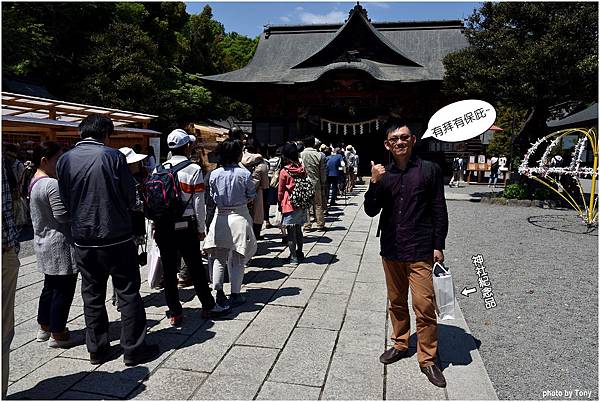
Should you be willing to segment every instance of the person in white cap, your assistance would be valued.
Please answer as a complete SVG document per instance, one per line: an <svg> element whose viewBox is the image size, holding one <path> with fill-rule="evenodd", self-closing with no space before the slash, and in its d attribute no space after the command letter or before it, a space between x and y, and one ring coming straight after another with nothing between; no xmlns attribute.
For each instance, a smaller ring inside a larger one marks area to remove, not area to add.
<svg viewBox="0 0 600 402"><path fill-rule="evenodd" d="M179 298L177 283L177 252L180 252L187 266L192 279L195 291L202 305L202 316L207 318L229 313L230 307L217 304L212 295L204 269L200 249L200 241L205 239L205 206L204 195L205 185L200 165L190 162L189 157L191 153L192 145L196 140L195 136L189 134L181 129L175 129L167 136L167 144L173 156L162 165L175 168L181 163L188 164L176 172L182 192L182 202L187 205L180 221L168 223L155 223L155 239L159 248L164 272L164 284L165 296L168 308L167 315L172 326L180 326L183 318L182 308Z"/></svg>

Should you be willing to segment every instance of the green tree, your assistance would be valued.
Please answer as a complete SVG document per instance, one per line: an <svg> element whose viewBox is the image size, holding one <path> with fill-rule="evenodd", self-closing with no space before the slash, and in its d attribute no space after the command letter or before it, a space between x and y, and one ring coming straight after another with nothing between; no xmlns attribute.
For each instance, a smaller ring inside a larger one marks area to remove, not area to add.
<svg viewBox="0 0 600 402"><path fill-rule="evenodd" d="M476 97L494 104L502 103L507 106L532 112L528 122L526 133L519 140L522 146L530 142L528 136L538 136L544 127L550 106L565 102L579 102L590 103L597 99L598 83L597 79L598 65L598 4L582 2L486 2L466 20L465 34L470 46L447 56L444 60L445 69L444 86L447 91L461 97Z"/></svg>
<svg viewBox="0 0 600 402"><path fill-rule="evenodd" d="M200 13L191 16L186 28L189 45L189 53L184 65L186 71L208 75L217 74L223 71L222 64L223 57L221 52L220 43L225 35L225 31L222 24L214 20L211 7L207 4Z"/></svg>
<svg viewBox="0 0 600 402"><path fill-rule="evenodd" d="M157 95L163 67L158 63L158 47L148 34L135 25L121 22L115 22L103 33L94 35L88 54L84 56L82 61L84 76L79 86L80 90L77 95L83 102L130 110L152 113L156 107Z"/></svg>
<svg viewBox="0 0 600 402"><path fill-rule="evenodd" d="M44 61L48 55L48 48L52 42L52 38L48 33L44 25L34 20L19 3L2 3L2 68L3 74L18 76L28 76L31 72L36 70L42 66Z"/></svg>
<svg viewBox="0 0 600 402"><path fill-rule="evenodd" d="M226 72L242 68L248 64L254 55L258 43L259 37L252 39L234 32L226 34L221 43L221 51L223 55L223 66Z"/></svg>

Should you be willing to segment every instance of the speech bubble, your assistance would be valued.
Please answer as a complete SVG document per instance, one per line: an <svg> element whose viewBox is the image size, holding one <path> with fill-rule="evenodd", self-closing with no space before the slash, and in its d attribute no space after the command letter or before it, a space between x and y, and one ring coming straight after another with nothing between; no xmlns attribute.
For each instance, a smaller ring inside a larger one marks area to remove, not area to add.
<svg viewBox="0 0 600 402"><path fill-rule="evenodd" d="M428 127L422 138L432 137L445 142L458 142L467 140L482 134L492 126L496 119L496 112L493 106L485 101L470 99L456 102L446 106L437 111L429 120Z"/></svg>

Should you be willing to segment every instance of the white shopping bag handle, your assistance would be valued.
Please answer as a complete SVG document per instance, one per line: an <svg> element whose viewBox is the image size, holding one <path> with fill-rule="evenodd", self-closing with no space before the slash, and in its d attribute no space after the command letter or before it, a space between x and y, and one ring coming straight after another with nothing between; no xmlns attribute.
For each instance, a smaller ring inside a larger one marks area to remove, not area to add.
<svg viewBox="0 0 600 402"><path fill-rule="evenodd" d="M443 272L445 276L449 274L448 270L444 267L444 265L436 261L433 266L432 271L433 275L434 274L436 266L439 266Z"/></svg>

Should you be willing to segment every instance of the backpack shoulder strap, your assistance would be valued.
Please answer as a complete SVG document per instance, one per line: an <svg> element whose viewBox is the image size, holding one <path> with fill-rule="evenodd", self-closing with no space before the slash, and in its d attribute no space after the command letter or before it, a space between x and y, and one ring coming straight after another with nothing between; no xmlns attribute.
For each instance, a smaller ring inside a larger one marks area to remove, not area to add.
<svg viewBox="0 0 600 402"><path fill-rule="evenodd" d="M31 195L32 190L34 186L38 181L42 179L49 178L49 176L42 176L32 180L29 185L28 188L28 197L32 196Z"/></svg>
<svg viewBox="0 0 600 402"><path fill-rule="evenodd" d="M167 162L157 165L159 166L166 170L170 170L173 172L171 173L176 173L193 163L190 159L183 161L175 165L173 165L170 163L165 163ZM170 165L170 167L164 166L166 165Z"/></svg>

